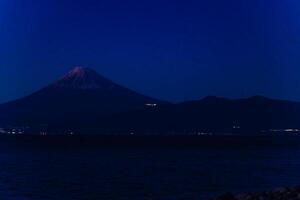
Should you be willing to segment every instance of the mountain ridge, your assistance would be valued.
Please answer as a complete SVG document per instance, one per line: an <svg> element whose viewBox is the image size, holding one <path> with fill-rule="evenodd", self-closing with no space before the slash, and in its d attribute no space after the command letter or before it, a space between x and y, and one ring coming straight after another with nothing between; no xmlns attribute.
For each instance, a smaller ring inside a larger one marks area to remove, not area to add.
<svg viewBox="0 0 300 200"><path fill-rule="evenodd" d="M38 127L42 124L47 124L47 129L53 131L71 129L76 130L82 134L87 133L93 133L97 134L110 133L122 134L125 133L138 132L142 134L160 134L175 133L180 134L222 132L257 132L274 129L274 130L289 129L300 129L300 102L272 99L262 96L255 96L247 98L237 99L229 99L221 97L212 96L208 96L199 100L189 101L174 104L159 100L143 95L119 85L103 77L93 70L88 68L77 67L67 73L55 82L28 96L11 102L0 105L0 126L23 126Z"/></svg>
<svg viewBox="0 0 300 200"><path fill-rule="evenodd" d="M77 67L70 71L53 83L25 97L9 102L0 105L0 113L5 113L0 116L0 121L11 121L20 123L23 121L28 121L32 122L37 121L40 123L49 123L53 121L61 121L65 118L84 118L93 116L97 117L134 110L143 109L146 104L166 104L167 102L161 101L138 93L125 87L116 84L100 75L95 71L88 68Z"/></svg>

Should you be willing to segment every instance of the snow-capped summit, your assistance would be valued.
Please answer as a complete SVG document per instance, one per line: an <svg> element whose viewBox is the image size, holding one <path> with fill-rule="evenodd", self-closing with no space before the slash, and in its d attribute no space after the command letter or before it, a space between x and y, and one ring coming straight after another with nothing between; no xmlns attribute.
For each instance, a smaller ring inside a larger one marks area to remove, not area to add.
<svg viewBox="0 0 300 200"><path fill-rule="evenodd" d="M62 88L83 89L99 89L108 90L116 86L113 82L105 78L100 75L95 71L93 69L82 67L75 67L74 69L65 74L62 78L55 82L52 86L56 88Z"/></svg>

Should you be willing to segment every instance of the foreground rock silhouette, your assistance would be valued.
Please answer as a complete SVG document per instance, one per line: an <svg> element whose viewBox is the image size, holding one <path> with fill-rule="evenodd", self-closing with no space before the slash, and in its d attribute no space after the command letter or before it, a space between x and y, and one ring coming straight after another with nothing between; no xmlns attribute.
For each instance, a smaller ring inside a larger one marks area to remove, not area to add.
<svg viewBox="0 0 300 200"><path fill-rule="evenodd" d="M271 191L262 192L254 193L246 193L235 195L228 193L222 195L216 198L210 200L295 200L300 199L300 185L292 188L278 188Z"/></svg>

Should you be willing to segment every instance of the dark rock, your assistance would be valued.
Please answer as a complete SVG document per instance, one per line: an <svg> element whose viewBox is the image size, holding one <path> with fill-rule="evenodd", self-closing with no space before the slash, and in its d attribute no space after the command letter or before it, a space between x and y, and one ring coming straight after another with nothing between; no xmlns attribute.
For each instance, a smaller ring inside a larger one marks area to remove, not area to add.
<svg viewBox="0 0 300 200"><path fill-rule="evenodd" d="M300 193L300 185L293 187L292 190L293 191Z"/></svg>
<svg viewBox="0 0 300 200"><path fill-rule="evenodd" d="M273 193L274 192L277 193L284 193L288 191L287 188L282 187L274 189Z"/></svg>
<svg viewBox="0 0 300 200"><path fill-rule="evenodd" d="M292 188L285 188L283 187L277 188L271 191L254 193L245 193L234 196L230 193L227 193L213 200L300 200L300 186L296 186Z"/></svg>

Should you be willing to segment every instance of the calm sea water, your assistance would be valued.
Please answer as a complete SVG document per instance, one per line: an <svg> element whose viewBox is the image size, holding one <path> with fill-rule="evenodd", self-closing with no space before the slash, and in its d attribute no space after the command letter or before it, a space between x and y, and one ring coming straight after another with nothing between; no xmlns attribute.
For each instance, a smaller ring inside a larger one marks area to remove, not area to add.
<svg viewBox="0 0 300 200"><path fill-rule="evenodd" d="M132 200L153 199L205 199L227 191L239 193L245 191L261 191L283 186L290 186L300 184L300 137L243 137L231 136L223 137L219 136L203 137L147 138L129 137L118 138L84 137L38 137L26 136L16 137L0 136L0 199L31 200L59 200L128 199Z"/></svg>

